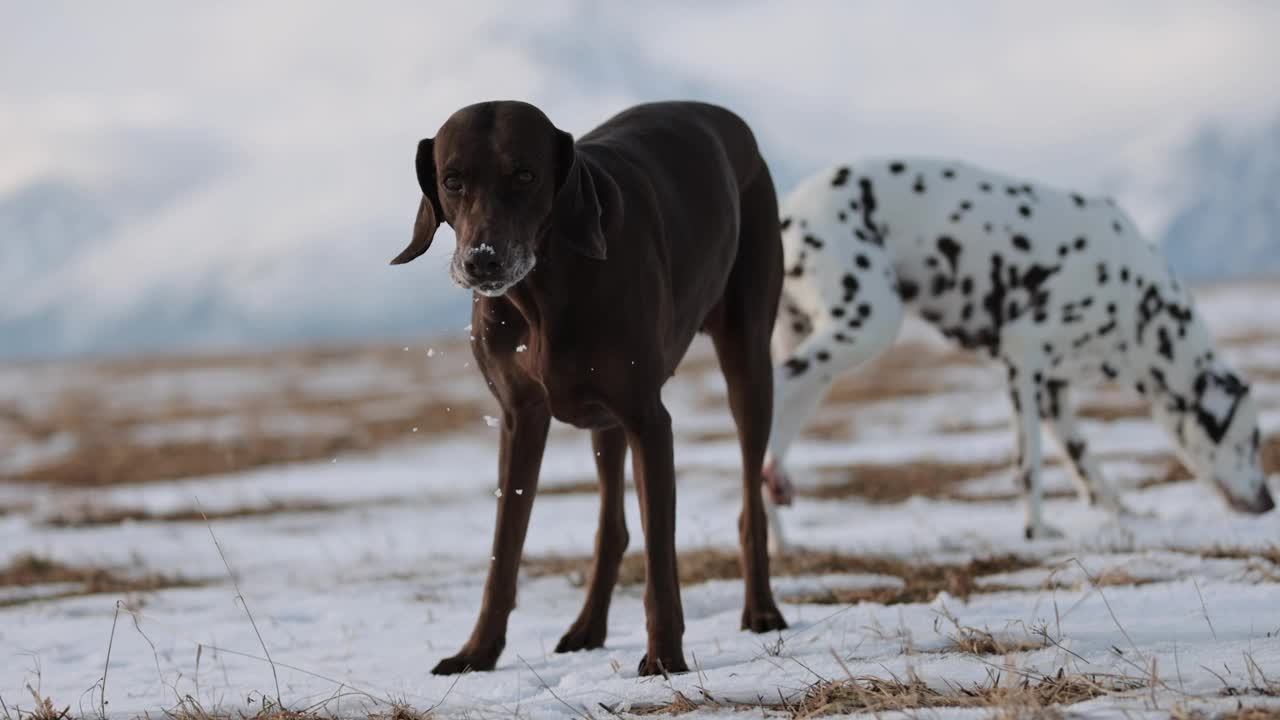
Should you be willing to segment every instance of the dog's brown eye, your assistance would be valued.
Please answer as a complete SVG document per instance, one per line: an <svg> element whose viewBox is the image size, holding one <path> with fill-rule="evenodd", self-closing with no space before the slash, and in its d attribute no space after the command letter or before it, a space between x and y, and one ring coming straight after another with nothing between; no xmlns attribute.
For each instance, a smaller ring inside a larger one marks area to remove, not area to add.
<svg viewBox="0 0 1280 720"><path fill-rule="evenodd" d="M455 174L445 176L443 183L447 191L456 192L461 190L463 184L461 178Z"/></svg>
<svg viewBox="0 0 1280 720"><path fill-rule="evenodd" d="M530 171L526 170L520 170L515 175L515 180L521 184L528 184L532 182L534 178L534 174Z"/></svg>

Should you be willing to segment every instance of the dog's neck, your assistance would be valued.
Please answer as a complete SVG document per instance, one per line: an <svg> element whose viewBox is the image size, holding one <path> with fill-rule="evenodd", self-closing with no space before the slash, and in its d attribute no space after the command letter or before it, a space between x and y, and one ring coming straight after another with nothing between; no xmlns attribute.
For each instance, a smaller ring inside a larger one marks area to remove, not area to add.
<svg viewBox="0 0 1280 720"><path fill-rule="evenodd" d="M555 335L547 331L548 327L571 312L577 303L592 302L592 298L571 297L571 289L590 289L592 284L582 280L596 272L601 261L587 258L556 241L556 228L550 222L543 231L544 235L534 268L503 295L518 311L532 331L549 338ZM607 242L616 235L622 221L623 206L621 193L615 179L593 162L587 162L586 166L596 187L602 210L601 225Z"/></svg>

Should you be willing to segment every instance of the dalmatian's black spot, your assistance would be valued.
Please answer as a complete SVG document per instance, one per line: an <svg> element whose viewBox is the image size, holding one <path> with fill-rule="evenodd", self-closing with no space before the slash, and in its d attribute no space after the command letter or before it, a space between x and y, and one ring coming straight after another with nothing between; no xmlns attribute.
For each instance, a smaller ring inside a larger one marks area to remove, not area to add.
<svg viewBox="0 0 1280 720"><path fill-rule="evenodd" d="M854 339L847 335L841 332L834 333L834 339L838 342L852 344L854 341Z"/></svg>
<svg viewBox="0 0 1280 720"><path fill-rule="evenodd" d="M1113 380L1117 378L1119 374L1118 371L1107 363L1102 363L1100 366L1101 372L1109 379Z"/></svg>
<svg viewBox="0 0 1280 720"><path fill-rule="evenodd" d="M1019 192L1019 188L1012 186L1006 186L1006 194L1011 197L1017 196Z"/></svg>
<svg viewBox="0 0 1280 720"><path fill-rule="evenodd" d="M807 326L802 322L794 322L792 326L793 331L797 334L806 334Z"/></svg>
<svg viewBox="0 0 1280 720"><path fill-rule="evenodd" d="M932 285L931 289L932 295L936 297L944 294L952 286L952 282L947 276L941 275L935 275L932 280Z"/></svg>
<svg viewBox="0 0 1280 720"><path fill-rule="evenodd" d="M820 249L824 247L824 242L812 234L806 234L803 238L804 243L815 249Z"/></svg>
<svg viewBox="0 0 1280 720"><path fill-rule="evenodd" d="M973 292L974 282L972 276L965 276L962 281L961 288L962 293L967 296Z"/></svg>
<svg viewBox="0 0 1280 720"><path fill-rule="evenodd" d="M1087 448L1085 441L1081 440L1071 440L1066 443L1067 453L1074 462L1079 463L1083 458Z"/></svg>
<svg viewBox="0 0 1280 720"><path fill-rule="evenodd" d="M1172 363L1174 360L1174 347L1168 329L1162 325L1157 330L1158 346L1157 353Z"/></svg>
<svg viewBox="0 0 1280 720"><path fill-rule="evenodd" d="M844 316L846 312L843 307L837 306L830 309L830 314L834 317L839 318Z"/></svg>
<svg viewBox="0 0 1280 720"><path fill-rule="evenodd" d="M965 303L962 309L961 316L962 321L968 322L971 319L974 307L972 303Z"/></svg>
<svg viewBox="0 0 1280 720"><path fill-rule="evenodd" d="M1164 301L1154 286L1148 289L1138 307L1138 314L1136 330L1136 337L1139 343L1143 343L1143 336L1147 327L1164 308Z"/></svg>
<svg viewBox="0 0 1280 720"><path fill-rule="evenodd" d="M864 254L858 254L855 258L855 263L857 267L862 269L866 269L870 267L870 261L868 257Z"/></svg>
<svg viewBox="0 0 1280 720"><path fill-rule="evenodd" d="M1073 201L1077 207L1081 208L1085 207L1086 203L1086 199L1081 195L1077 193L1072 193L1071 197Z"/></svg>
<svg viewBox="0 0 1280 720"><path fill-rule="evenodd" d="M847 326L852 329L858 329L862 327L862 319L855 317L847 320Z"/></svg>
<svg viewBox="0 0 1280 720"><path fill-rule="evenodd" d="M857 310L860 316L864 319L868 318L872 312L872 308L870 304L865 303L858 305Z"/></svg>
<svg viewBox="0 0 1280 720"><path fill-rule="evenodd" d="M827 362L830 358L830 354L824 350L820 350L815 353L815 358L820 362Z"/></svg>
<svg viewBox="0 0 1280 720"><path fill-rule="evenodd" d="M1078 251L1082 251L1086 248L1087 244L1087 239L1084 236L1078 237L1074 240L1074 248Z"/></svg>
<svg viewBox="0 0 1280 720"><path fill-rule="evenodd" d="M831 185L834 187L844 186L847 182L851 172L849 167L845 166L842 166L837 169L835 176L831 179Z"/></svg>
<svg viewBox="0 0 1280 720"><path fill-rule="evenodd" d="M857 200L851 200L849 203L849 209L854 212L859 212L859 207Z"/></svg>
<svg viewBox="0 0 1280 720"><path fill-rule="evenodd" d="M894 174L899 174L903 172L906 168L905 164L900 161L895 161L890 163L889 168L890 172Z"/></svg>
<svg viewBox="0 0 1280 720"><path fill-rule="evenodd" d="M1115 330L1117 326L1116 322L1113 320L1098 328L1098 336L1104 336L1109 334Z"/></svg>
<svg viewBox="0 0 1280 720"><path fill-rule="evenodd" d="M1037 264L1032 264L1026 271L1022 279L1022 286L1033 293L1038 290L1043 285L1046 280L1061 269L1061 265L1049 266L1045 266Z"/></svg>
<svg viewBox="0 0 1280 720"><path fill-rule="evenodd" d="M958 265L958 260L961 250L961 246L950 236L943 235L938 238L937 243L938 252L947 260L953 274L957 271Z"/></svg>
<svg viewBox="0 0 1280 720"><path fill-rule="evenodd" d="M993 231L993 227L992 223L988 222L983 225L985 233L989 234Z"/></svg>
<svg viewBox="0 0 1280 720"><path fill-rule="evenodd" d="M1018 209L1019 214L1024 218L1030 218L1032 214L1031 206L1025 204L1021 204Z"/></svg>
<svg viewBox="0 0 1280 720"><path fill-rule="evenodd" d="M859 236L860 238L878 245L883 245L883 235L878 232L873 216L877 204L871 181L864 177L859 180L864 226L867 232L865 237Z"/></svg>
<svg viewBox="0 0 1280 720"><path fill-rule="evenodd" d="M927 190L924 182L923 175L918 174L912 188L915 193L922 194Z"/></svg>
<svg viewBox="0 0 1280 720"><path fill-rule="evenodd" d="M927 308L921 311L921 317L928 322L935 325L939 324L943 319L943 314L935 309Z"/></svg>
<svg viewBox="0 0 1280 720"><path fill-rule="evenodd" d="M839 211L837 214L837 218L839 222L843 223L847 221L847 213L843 211Z"/></svg>
<svg viewBox="0 0 1280 720"><path fill-rule="evenodd" d="M1099 285L1105 285L1109 278L1107 267L1105 262L1099 262L1097 265L1097 281Z"/></svg>
<svg viewBox="0 0 1280 720"><path fill-rule="evenodd" d="M780 226L781 230L785 231L789 228L792 223L792 217L784 217L781 221Z"/></svg>
<svg viewBox="0 0 1280 720"><path fill-rule="evenodd" d="M1122 267L1120 273L1121 282L1127 284L1130 278L1130 273L1128 267Z"/></svg>
<svg viewBox="0 0 1280 720"><path fill-rule="evenodd" d="M1073 348L1079 349L1088 344L1092 339L1092 333L1086 333L1076 338L1073 342Z"/></svg>
<svg viewBox="0 0 1280 720"><path fill-rule="evenodd" d="M1108 303L1107 310L1108 314L1114 315L1117 310L1116 303Z"/></svg>
<svg viewBox="0 0 1280 720"><path fill-rule="evenodd" d="M1010 321L1015 320L1019 317L1021 308L1015 301L1011 301L1008 307L1007 316Z"/></svg>
<svg viewBox="0 0 1280 720"><path fill-rule="evenodd" d="M1059 246L1058 251L1059 256L1064 257L1068 255L1070 251L1068 246L1064 244Z"/></svg>
<svg viewBox="0 0 1280 720"><path fill-rule="evenodd" d="M1033 318L1034 322L1038 324L1042 324L1048 320L1048 315L1044 310L1039 310L1034 313Z"/></svg>
<svg viewBox="0 0 1280 720"><path fill-rule="evenodd" d="M907 279L899 279L897 286L897 290L900 298L905 302L910 302L918 296L919 290L919 285Z"/></svg>
<svg viewBox="0 0 1280 720"><path fill-rule="evenodd" d="M1020 234L1016 234L1011 237L1011 241L1014 247L1024 252L1029 252L1031 248L1030 241L1026 236Z"/></svg>
<svg viewBox="0 0 1280 720"><path fill-rule="evenodd" d="M1122 234L1123 230L1122 225L1119 221L1113 221L1112 227L1114 231L1118 234Z"/></svg>
<svg viewBox="0 0 1280 720"><path fill-rule="evenodd" d="M1093 296L1085 296L1080 302L1081 306L1087 308L1092 306L1093 302Z"/></svg>
<svg viewBox="0 0 1280 720"><path fill-rule="evenodd" d="M806 372L809 368L809 361L802 358L794 357L783 363L789 378L794 378Z"/></svg>
<svg viewBox="0 0 1280 720"><path fill-rule="evenodd" d="M993 189L991 183L984 181L979 183L979 189L984 193L990 193Z"/></svg>
<svg viewBox="0 0 1280 720"><path fill-rule="evenodd" d="M972 204L970 200L965 200L960 203L960 210L966 212L972 209Z"/></svg>
<svg viewBox="0 0 1280 720"><path fill-rule="evenodd" d="M947 168L942 171L942 177L949 180L955 178L955 172L952 168Z"/></svg>
<svg viewBox="0 0 1280 720"><path fill-rule="evenodd" d="M1135 389L1138 394L1144 396L1148 393L1145 385L1142 381L1135 382Z"/></svg>
<svg viewBox="0 0 1280 720"><path fill-rule="evenodd" d="M859 290L859 280L853 275L847 272L842 279L842 286L844 294L844 303L851 302L853 298Z"/></svg>

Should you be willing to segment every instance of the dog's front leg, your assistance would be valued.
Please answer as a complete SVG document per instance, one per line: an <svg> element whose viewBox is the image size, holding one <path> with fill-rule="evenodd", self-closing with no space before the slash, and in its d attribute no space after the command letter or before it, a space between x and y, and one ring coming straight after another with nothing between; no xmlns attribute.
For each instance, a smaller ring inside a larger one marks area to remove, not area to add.
<svg viewBox="0 0 1280 720"><path fill-rule="evenodd" d="M675 500L673 442L670 416L660 400L655 398L649 406L624 422L633 457L633 472L640 503L645 542L646 585L644 600L648 637L647 654L641 659L638 672L642 676L687 672L682 647L684 625L678 578L675 544Z"/></svg>
<svg viewBox="0 0 1280 720"><path fill-rule="evenodd" d="M550 414L544 405L536 404L503 413L499 458L499 497L491 561L478 620L469 639L457 655L443 660L432 670L438 675L493 669L504 647L508 618L515 604L517 575L550 422Z"/></svg>
<svg viewBox="0 0 1280 720"><path fill-rule="evenodd" d="M609 605L618 577L620 563L629 541L624 510L626 435L621 427L592 431L592 441L599 483L600 505L599 521L595 545L595 554L585 603L577 619L557 644L556 653L569 652L602 647L606 638Z"/></svg>

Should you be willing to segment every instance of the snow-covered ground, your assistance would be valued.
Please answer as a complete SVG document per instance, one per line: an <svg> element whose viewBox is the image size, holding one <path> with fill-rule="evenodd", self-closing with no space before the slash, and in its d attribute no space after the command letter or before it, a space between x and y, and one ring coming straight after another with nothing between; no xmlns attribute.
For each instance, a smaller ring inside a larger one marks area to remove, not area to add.
<svg viewBox="0 0 1280 720"><path fill-rule="evenodd" d="M793 549L893 557L911 563L959 564L1013 553L1028 560L1017 568L978 577L973 588L945 590L923 603L804 604L830 591L901 586L901 577L831 573L774 576L789 630L764 637L739 631L742 583L721 579L684 584L685 652L696 672L667 679L637 678L635 668L646 643L640 585L620 585L611 606L607 649L559 656L551 651L578 611L583 593L578 575L525 574L498 670L452 678L431 676L430 667L462 645L474 622L490 555L498 432L478 412L467 431L440 433L378 451L213 477L85 489L0 483L0 568L25 555L132 576L156 573L198 584L149 592L80 594L65 583L0 587L0 697L11 711L32 706L28 684L75 714L98 715L104 690L109 717L156 714L190 696L206 707L243 708L279 694L291 709L315 705L348 716L393 699L446 717L604 717L684 696L715 698L691 717L728 716L731 704L795 701L816 682L853 676L918 677L935 688L990 683L994 673L1109 673L1156 681L1155 687L1072 705L1072 712L1166 717L1176 705L1218 711L1236 707L1225 687L1245 694L1245 704L1276 703L1259 692L1280 679L1280 516L1233 515L1204 487L1193 482L1151 483L1165 474L1170 443L1145 419L1087 420L1086 431L1129 505L1150 515L1120 521L1066 498L1048 500L1048 515L1069 539L1027 543L1009 472L993 472L956 482L963 501L927 493L892 503L804 496L783 515ZM944 348L917 326L907 332L917 366L868 370L926 379L937 391L861 398L825 408L819 419L838 428L811 435L796 447L792 461L806 490L834 482L845 466L972 465L1008 459L1012 442L1000 370L980 364L941 361ZM693 363L670 383L666 397L677 428L679 550L736 548L738 453L720 381L701 343ZM594 476L586 434L556 426L543 465L539 497L525 553L531 559L589 554L595 530L596 498L577 489ZM1255 286L1214 289L1202 303L1220 337L1236 339L1225 352L1254 378L1264 408L1263 435L1280 434L1280 334L1273 329L1280 290ZM271 390L271 376L251 367L242 371L166 376L122 394L134 403L174 382L216 398ZM164 515L200 508L212 515L261 510L211 521L131 521L118 524L51 524L49 520L83 506ZM0 371L0 389L38 405L42 387L74 372L27 366ZM362 384L379 384L379 392L438 376L388 377L374 367L353 367L347 376L312 378L332 392L358 392ZM1042 647L985 657L954 648L959 625ZM477 397L481 383L460 353L428 355L415 347L422 364L449 364L448 397ZM1136 399L1114 388L1083 394L1087 406L1125 407ZM638 510L632 497L627 506L633 553L642 546ZM1070 487L1063 467L1047 471L1051 491ZM975 710L929 710L940 717L982 716ZM170 437L193 431L174 425Z"/></svg>

